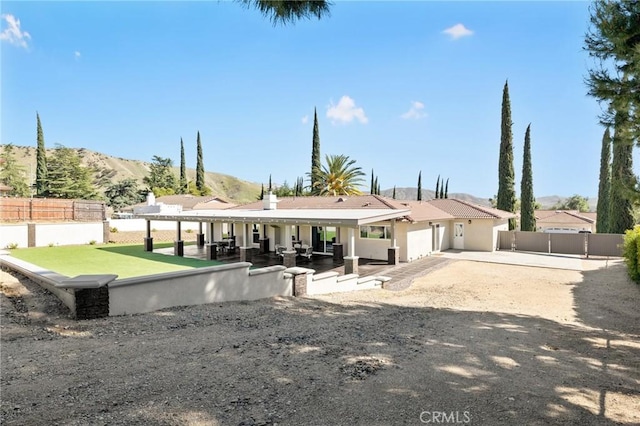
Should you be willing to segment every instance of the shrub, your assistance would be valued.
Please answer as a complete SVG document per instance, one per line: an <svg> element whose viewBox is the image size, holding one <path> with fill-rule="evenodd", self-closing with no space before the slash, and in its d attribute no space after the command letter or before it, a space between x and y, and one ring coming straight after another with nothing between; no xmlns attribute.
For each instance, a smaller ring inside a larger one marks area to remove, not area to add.
<svg viewBox="0 0 640 426"><path fill-rule="evenodd" d="M96 244L96 240L90 240L89 243L90 245L94 245Z"/></svg>
<svg viewBox="0 0 640 426"><path fill-rule="evenodd" d="M54 247L55 245L55 243L51 242L48 244L48 247Z"/></svg>
<svg viewBox="0 0 640 426"><path fill-rule="evenodd" d="M630 278L636 282L640 282L640 226L636 226L633 230L626 230L625 234L623 248L623 254Z"/></svg>
<svg viewBox="0 0 640 426"><path fill-rule="evenodd" d="M7 244L6 248L10 250L17 249L18 247L18 243L12 242L14 243L11 243Z"/></svg>
<svg viewBox="0 0 640 426"><path fill-rule="evenodd" d="M118 232L118 228L116 227L111 227L110 230L111 233L116 233Z"/></svg>
<svg viewBox="0 0 640 426"><path fill-rule="evenodd" d="M185 233L189 233L187 234L193 233L193 230L189 228L185 230Z"/></svg>

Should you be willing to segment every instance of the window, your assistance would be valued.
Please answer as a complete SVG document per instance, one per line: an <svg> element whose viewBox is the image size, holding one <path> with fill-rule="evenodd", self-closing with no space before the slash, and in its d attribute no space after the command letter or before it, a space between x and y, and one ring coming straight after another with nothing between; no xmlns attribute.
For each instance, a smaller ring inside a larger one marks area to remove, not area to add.
<svg viewBox="0 0 640 426"><path fill-rule="evenodd" d="M390 239L391 235L390 226L385 226L374 225L370 226L360 226L360 238L365 239L363 238L372 239Z"/></svg>

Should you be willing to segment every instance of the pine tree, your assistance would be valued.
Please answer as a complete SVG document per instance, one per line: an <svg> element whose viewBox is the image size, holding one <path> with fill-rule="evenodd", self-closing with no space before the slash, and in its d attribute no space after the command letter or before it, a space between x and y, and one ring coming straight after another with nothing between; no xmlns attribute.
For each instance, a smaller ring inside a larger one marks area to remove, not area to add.
<svg viewBox="0 0 640 426"><path fill-rule="evenodd" d="M392 198L395 199L396 199L396 186L394 185L393 189Z"/></svg>
<svg viewBox="0 0 640 426"><path fill-rule="evenodd" d="M47 162L44 138L39 114L37 112L37 152L36 156L37 160L36 169L36 196L41 197L45 195L47 188Z"/></svg>
<svg viewBox="0 0 640 426"><path fill-rule="evenodd" d="M509 95L508 82L505 82L503 92L501 126L501 136L499 166L499 181L497 197L497 208L509 212L515 212L516 197L515 194L515 179L513 161L513 142L511 112ZM509 224L509 230L515 230L515 219L510 219Z"/></svg>
<svg viewBox="0 0 640 426"><path fill-rule="evenodd" d="M609 227L610 200L611 182L611 139L609 127L607 127L604 133L602 141L601 158L599 180L599 184L597 208L597 215L596 232L601 233L609 233Z"/></svg>
<svg viewBox="0 0 640 426"><path fill-rule="evenodd" d="M197 135L197 154L196 177L196 187L198 191L202 194L206 191L205 186L205 174L203 160L203 155L200 134L198 130Z"/></svg>
<svg viewBox="0 0 640 426"><path fill-rule="evenodd" d="M155 196L170 195L175 194L176 186L176 179L172 171L173 163L170 158L163 158L158 156L154 156L151 163L149 175L144 177L143 181L153 192Z"/></svg>
<svg viewBox="0 0 640 426"><path fill-rule="evenodd" d="M311 162L310 183L310 187L312 191L313 191L317 184L321 170L320 145L320 141L318 123L317 112L314 107L314 121L313 130L312 151Z"/></svg>
<svg viewBox="0 0 640 426"><path fill-rule="evenodd" d="M181 150L180 175L179 184L179 194L186 194L188 191L188 183L186 173L186 169L185 154L183 140L182 137L180 144Z"/></svg>
<svg viewBox="0 0 640 426"><path fill-rule="evenodd" d="M421 172L420 170L418 178L417 191L417 201L421 201L422 199L422 187L421 176Z"/></svg>
<svg viewBox="0 0 640 426"><path fill-rule="evenodd" d="M633 228L634 224L632 204L629 194L635 183L632 166L632 153L633 143L628 133L626 120L621 113L615 117L617 122L613 139L613 153L611 183L609 220L609 232L621 234L627 230Z"/></svg>
<svg viewBox="0 0 640 426"><path fill-rule="evenodd" d="M47 187L46 196L52 198L75 199L96 199L98 195L92 183L91 176L91 170L81 164L80 158L75 150L58 145L55 149L51 157L48 162L47 177Z"/></svg>
<svg viewBox="0 0 640 426"><path fill-rule="evenodd" d="M9 194L10 196L23 197L29 197L31 194L31 189L28 185L24 166L20 165L16 159L13 151L14 147L12 144L6 144L0 156L0 183L10 187Z"/></svg>
<svg viewBox="0 0 640 426"><path fill-rule="evenodd" d="M524 145L523 164L521 186L521 220L520 227L522 231L536 231L535 206L535 201L533 187L532 164L531 158L530 123L526 129Z"/></svg>
<svg viewBox="0 0 640 426"><path fill-rule="evenodd" d="M440 175L438 175L435 191L435 198L438 199L439 197L440 179Z"/></svg>
<svg viewBox="0 0 640 426"><path fill-rule="evenodd" d="M444 198L447 199L448 197L448 188L449 178L447 178L445 187Z"/></svg>

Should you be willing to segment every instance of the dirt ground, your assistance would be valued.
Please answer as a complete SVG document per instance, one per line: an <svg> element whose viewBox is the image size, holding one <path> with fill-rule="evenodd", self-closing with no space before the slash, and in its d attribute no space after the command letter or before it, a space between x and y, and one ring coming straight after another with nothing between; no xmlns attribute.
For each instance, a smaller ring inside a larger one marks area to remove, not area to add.
<svg viewBox="0 0 640 426"><path fill-rule="evenodd" d="M284 298L173 309L147 314L75 322L53 298L26 280L19 281L1 271L1 423L9 425L408 425L447 423L487 425L605 424L640 424L640 287L629 281L620 263L601 270L582 272L457 261L418 279L404 291L375 290L310 298Z"/></svg>

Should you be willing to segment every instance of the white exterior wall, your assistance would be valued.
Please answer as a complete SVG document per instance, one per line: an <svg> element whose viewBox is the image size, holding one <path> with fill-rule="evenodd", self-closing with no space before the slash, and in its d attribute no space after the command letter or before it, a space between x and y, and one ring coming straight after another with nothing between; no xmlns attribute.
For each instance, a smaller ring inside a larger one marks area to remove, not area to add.
<svg viewBox="0 0 640 426"><path fill-rule="evenodd" d="M440 225L439 228L436 228L436 232L439 232L439 240L440 244L439 247L433 247L434 252L446 250L453 246L451 241L452 235L451 230L453 226L453 221L443 221L439 222L434 222L433 225Z"/></svg>
<svg viewBox="0 0 640 426"><path fill-rule="evenodd" d="M109 284L109 316L150 312L170 307L194 305L228 301L253 300L277 296L292 296L292 279L284 277L285 266L273 266L249 271L250 263L241 262L232 264L222 265L185 271L172 272L141 277L117 280Z"/></svg>
<svg viewBox="0 0 640 426"><path fill-rule="evenodd" d="M47 246L51 244L56 245L74 245L89 244L92 240L98 243L104 243L103 226L103 222L97 223L71 223L49 224L36 224L36 239L35 243L36 247Z"/></svg>
<svg viewBox="0 0 640 426"><path fill-rule="evenodd" d="M497 243L498 235L498 230L508 230L508 220L504 219L500 220L488 219L472 219L470 225L468 219L466 220L460 220L464 225L464 250L485 251L495 251Z"/></svg>
<svg viewBox="0 0 640 426"><path fill-rule="evenodd" d="M404 258L402 249L400 255L401 256L400 261L410 262L421 258L425 256L429 256L432 252L432 229L428 222L418 222L420 223L407 224L405 234L406 236L405 254Z"/></svg>
<svg viewBox="0 0 640 426"><path fill-rule="evenodd" d="M391 246L392 239L380 239L360 238L360 228L353 230L356 234L355 243L356 248L355 253L356 256L370 259L381 260L388 260L388 250ZM381 222L377 223L368 224L374 226L390 226L390 222ZM347 243L345 244L345 249L344 254L347 255L348 251ZM349 237L344 237L344 233L342 237L346 240ZM396 231L397 233L397 226Z"/></svg>
<svg viewBox="0 0 640 426"><path fill-rule="evenodd" d="M28 227L25 223L20 225L4 225L0 226L0 249L5 248L12 244L17 244L21 248L26 248L28 245Z"/></svg>
<svg viewBox="0 0 640 426"><path fill-rule="evenodd" d="M493 224L493 228L492 251L496 250L498 245L499 237L498 235L499 231L509 231L509 219L502 219L500 220L494 220Z"/></svg>

